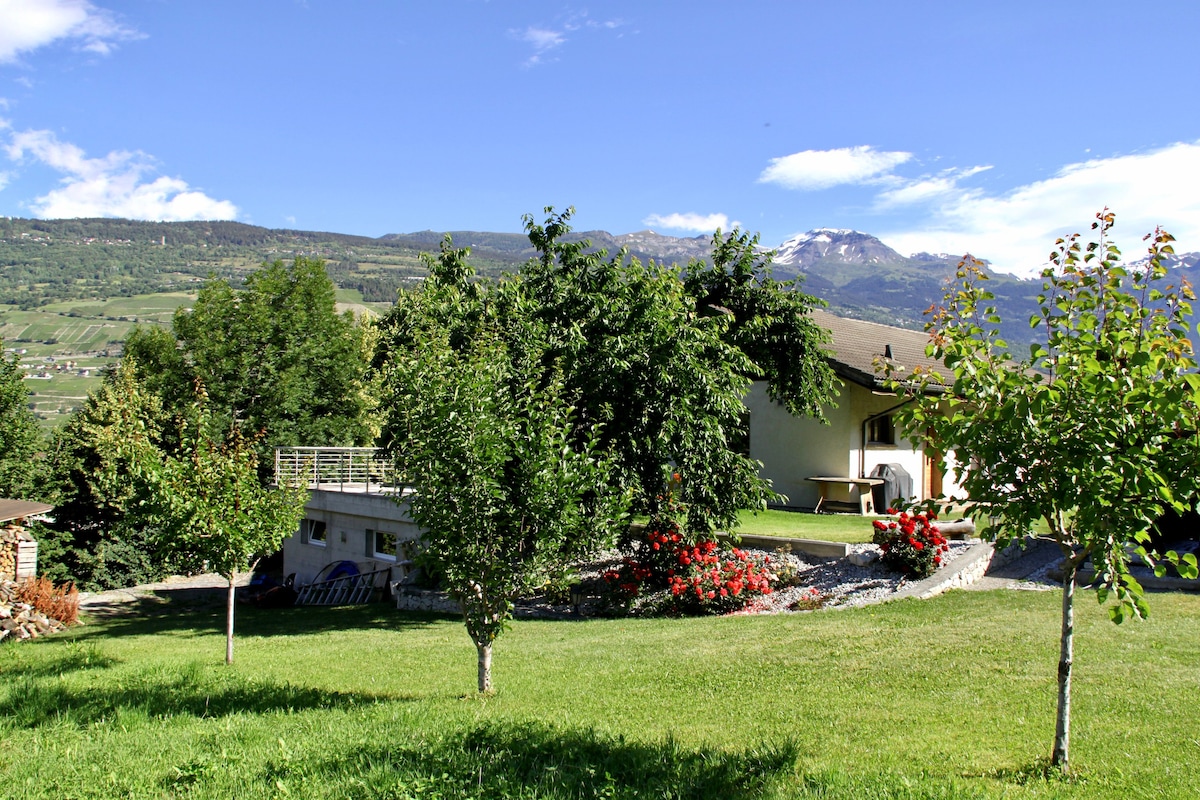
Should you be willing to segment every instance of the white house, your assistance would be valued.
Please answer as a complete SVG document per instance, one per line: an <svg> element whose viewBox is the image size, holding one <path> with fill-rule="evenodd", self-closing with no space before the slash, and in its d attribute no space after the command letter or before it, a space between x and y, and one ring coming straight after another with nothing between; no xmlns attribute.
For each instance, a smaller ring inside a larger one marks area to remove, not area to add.
<svg viewBox="0 0 1200 800"><path fill-rule="evenodd" d="M896 432L892 415L905 401L883 387L882 378L875 370L877 359L889 359L910 371L917 366L941 366L925 356L926 333L840 317L816 309L813 319L832 333L829 359L841 382L836 404L823 409L827 425L816 419L791 416L783 406L768 399L766 382L755 382L745 402L749 412L750 456L762 463L761 475L771 481L775 490L787 497L786 508L816 509L823 498L831 505L881 513L870 500L870 484L866 481L880 464L898 464L911 478L913 496L920 500L954 491L950 476L942 475L932 455L913 445Z"/></svg>
<svg viewBox="0 0 1200 800"><path fill-rule="evenodd" d="M404 577L406 563L421 530L409 518L408 505L403 500L405 489L394 482L392 470L386 461L376 458L376 448L324 447L293 447L276 449L275 483L308 486L309 495L300 529L283 543L283 575L295 574L296 587L308 584L328 565L341 561L353 561L360 574L393 568L392 578L398 580Z"/></svg>

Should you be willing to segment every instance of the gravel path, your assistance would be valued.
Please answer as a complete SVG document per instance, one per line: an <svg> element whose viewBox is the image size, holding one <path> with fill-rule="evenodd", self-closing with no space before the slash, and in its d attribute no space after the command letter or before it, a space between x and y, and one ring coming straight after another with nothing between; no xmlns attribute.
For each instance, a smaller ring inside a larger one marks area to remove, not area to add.
<svg viewBox="0 0 1200 800"><path fill-rule="evenodd" d="M224 602L228 582L222 575L208 573L191 576L171 576L159 582L95 593L80 593L80 611L94 614L115 613L126 609L132 604L151 602L165 602L169 600L188 602L205 601ZM246 573L239 576L234 585L241 587L248 585L251 575Z"/></svg>

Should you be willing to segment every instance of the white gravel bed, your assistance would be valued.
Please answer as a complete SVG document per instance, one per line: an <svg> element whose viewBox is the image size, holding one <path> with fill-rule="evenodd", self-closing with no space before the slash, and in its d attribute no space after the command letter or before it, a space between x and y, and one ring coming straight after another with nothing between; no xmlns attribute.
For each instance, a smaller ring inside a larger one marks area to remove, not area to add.
<svg viewBox="0 0 1200 800"><path fill-rule="evenodd" d="M881 564L877 559L862 567L852 563L851 557L824 559L804 554L772 552L743 547L747 551L769 555L774 564L790 567L796 574L795 585L786 586L754 600L740 614L793 613L819 608L848 608L886 601L911 582ZM583 606L583 615L598 615L607 613L600 599L603 572L620 567L622 555L614 550L579 568L579 573L587 594ZM568 616L571 612L570 607L549 604L543 597L517 603L516 615L520 617L549 616ZM941 572L972 546L971 542L949 541L949 551L943 554ZM652 608L664 601L666 595L664 591L639 598L634 602L634 613L643 608ZM879 552L878 546L873 544L850 545L850 554Z"/></svg>
<svg viewBox="0 0 1200 800"><path fill-rule="evenodd" d="M877 559L864 566L857 566L847 557L828 560L789 555L781 557L797 560L799 585L782 589L754 603L746 613L779 613L795 611L793 607L796 602L814 594L821 599L821 608L843 608L863 606L888 600L910 582L899 573L887 568ZM972 543L961 541L950 541L948 551L942 555L942 564L939 571L943 571L968 549ZM850 547L851 554L879 552L878 546L873 544L857 544ZM771 554L773 559L781 558L780 554Z"/></svg>

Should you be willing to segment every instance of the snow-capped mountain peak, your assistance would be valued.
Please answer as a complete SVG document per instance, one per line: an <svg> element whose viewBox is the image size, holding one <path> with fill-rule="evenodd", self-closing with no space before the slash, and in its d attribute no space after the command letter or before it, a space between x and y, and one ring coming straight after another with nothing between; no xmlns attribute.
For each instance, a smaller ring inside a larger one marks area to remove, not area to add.
<svg viewBox="0 0 1200 800"><path fill-rule="evenodd" d="M788 239L778 249L774 263L790 265L802 270L821 260L833 260L861 264L873 264L895 263L903 260L902 256L869 234L847 229L818 228Z"/></svg>

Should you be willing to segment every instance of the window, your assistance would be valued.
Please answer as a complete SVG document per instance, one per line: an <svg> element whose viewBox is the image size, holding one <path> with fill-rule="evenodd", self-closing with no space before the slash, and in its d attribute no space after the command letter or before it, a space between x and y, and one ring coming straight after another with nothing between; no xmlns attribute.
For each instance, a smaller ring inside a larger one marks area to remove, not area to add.
<svg viewBox="0 0 1200 800"><path fill-rule="evenodd" d="M368 555L371 557L395 561L397 550L397 537L396 533L367 529Z"/></svg>
<svg viewBox="0 0 1200 800"><path fill-rule="evenodd" d="M327 536L326 523L322 520L302 519L300 528L302 541L309 544L322 547L326 546Z"/></svg>
<svg viewBox="0 0 1200 800"><path fill-rule="evenodd" d="M895 428L891 413L867 420L867 438L869 443L874 444L895 445Z"/></svg>

